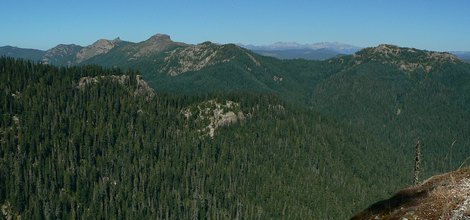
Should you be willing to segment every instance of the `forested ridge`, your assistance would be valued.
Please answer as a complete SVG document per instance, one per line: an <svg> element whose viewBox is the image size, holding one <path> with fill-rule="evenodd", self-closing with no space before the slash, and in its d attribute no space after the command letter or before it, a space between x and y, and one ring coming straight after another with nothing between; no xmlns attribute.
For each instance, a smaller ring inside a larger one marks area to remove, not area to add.
<svg viewBox="0 0 470 220"><path fill-rule="evenodd" d="M230 219L238 218L251 219L281 218L286 219L344 219L376 200L385 198L396 189L411 183L412 155L404 155L393 147L353 127L311 110L296 106L273 95L257 93L215 93L197 96L158 93L152 97L136 95L138 72L96 66L58 67L5 57L0 59L1 120L0 125L0 205L6 214L27 219L187 219L191 218ZM219 128L213 138L201 134L198 130L206 122L184 117L183 109L208 100L232 101L240 104L240 110L251 116L244 121ZM95 83L80 87L79 82L84 77L102 77ZM117 76L127 75L129 80L120 82L105 76Z"/></svg>
<svg viewBox="0 0 470 220"><path fill-rule="evenodd" d="M316 110L349 124L376 137L402 151L406 155L414 154L414 146L419 138L423 144L423 164L424 178L457 169L470 155L470 107L470 100L468 95L470 91L470 65L459 61L445 60L443 58L456 59L445 53L438 54L426 51L415 50L390 46L382 46L399 52L395 57L384 57L383 53L376 54L369 52L378 48L371 48L360 52L355 56L338 58L337 62L344 62L346 67L341 71L330 76L315 88L310 97L310 103ZM440 59L429 58L430 54L434 56L444 56ZM405 69L406 65L417 69ZM400 63L399 67L394 63Z"/></svg>

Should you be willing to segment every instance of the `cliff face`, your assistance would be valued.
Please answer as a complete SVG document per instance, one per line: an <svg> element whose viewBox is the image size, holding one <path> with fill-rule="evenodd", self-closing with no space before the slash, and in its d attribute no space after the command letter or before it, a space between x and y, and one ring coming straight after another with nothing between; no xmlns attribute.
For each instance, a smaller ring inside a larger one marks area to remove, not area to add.
<svg viewBox="0 0 470 220"><path fill-rule="evenodd" d="M456 219L463 219L470 220L470 166L456 171L432 177L422 183L422 184L404 189L389 199L382 201L376 203L352 218L353 219Z"/></svg>

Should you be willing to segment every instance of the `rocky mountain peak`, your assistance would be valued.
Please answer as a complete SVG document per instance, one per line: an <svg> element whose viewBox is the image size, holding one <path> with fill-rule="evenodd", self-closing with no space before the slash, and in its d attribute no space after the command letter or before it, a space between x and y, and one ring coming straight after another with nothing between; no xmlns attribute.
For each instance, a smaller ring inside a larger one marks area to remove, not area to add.
<svg viewBox="0 0 470 220"><path fill-rule="evenodd" d="M100 39L95 42L91 45L91 47L98 48L103 48L110 47L114 46L120 42L121 42L120 38L117 38L113 40L104 39Z"/></svg>
<svg viewBox="0 0 470 220"><path fill-rule="evenodd" d="M169 35L163 34L156 34L151 37L145 41L139 43L138 47L138 51L135 53L131 59L135 59L154 53L156 53L164 51L174 46L184 46L187 44L172 41Z"/></svg>
<svg viewBox="0 0 470 220"><path fill-rule="evenodd" d="M170 36L166 34L162 34L158 33L159 34L156 34L150 37L147 41L158 43L156 42L168 42L168 41L172 42L171 38Z"/></svg>
<svg viewBox="0 0 470 220"><path fill-rule="evenodd" d="M76 56L77 63L79 63L83 61L91 58L97 55L103 54L108 52L116 46L121 42L120 38L119 37L113 40L101 39L86 47L79 51Z"/></svg>

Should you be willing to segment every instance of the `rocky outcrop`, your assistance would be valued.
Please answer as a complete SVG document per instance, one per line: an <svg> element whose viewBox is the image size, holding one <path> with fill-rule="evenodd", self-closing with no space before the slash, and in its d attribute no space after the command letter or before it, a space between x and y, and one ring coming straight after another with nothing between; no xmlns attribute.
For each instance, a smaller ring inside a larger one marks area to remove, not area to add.
<svg viewBox="0 0 470 220"><path fill-rule="evenodd" d="M86 77L81 77L76 88L80 89L84 89L86 86L90 86L91 85L96 84L102 80L110 80L116 82L117 82L122 85L123 85L129 81L129 76L127 75L112 75L108 76L104 76Z"/></svg>
<svg viewBox="0 0 470 220"><path fill-rule="evenodd" d="M117 39L111 40L101 39L92 44L82 49L77 53L76 58L76 63L80 63L93 57L102 54L107 53L121 42L120 38L115 38Z"/></svg>
<svg viewBox="0 0 470 220"><path fill-rule="evenodd" d="M465 219L470 220L470 168L464 168L456 171L432 177L421 184L407 188L399 192L391 198L374 204L365 210L353 217L352 219L449 219L456 220Z"/></svg>
<svg viewBox="0 0 470 220"><path fill-rule="evenodd" d="M194 115L196 122L203 124L203 127L198 129L198 131L212 138L215 136L215 131L220 127L227 126L239 122L245 121L247 116L242 112L240 108L240 104L229 100L225 101L225 103L220 103L215 100L210 100L201 103L195 106L183 109L181 113L189 120Z"/></svg>
<svg viewBox="0 0 470 220"><path fill-rule="evenodd" d="M141 75L136 75L136 79L137 85L136 89L134 92L134 96L143 96L149 99L153 98L155 96L155 92L154 91L147 83L142 77Z"/></svg>
<svg viewBox="0 0 470 220"><path fill-rule="evenodd" d="M274 75L273 78L274 81L277 82L282 82L283 81L283 77L281 76Z"/></svg>
<svg viewBox="0 0 470 220"><path fill-rule="evenodd" d="M14 210L12 206L9 202L7 202L3 204L2 203L0 207L2 219L8 220L17 219L21 219L21 216L17 213Z"/></svg>
<svg viewBox="0 0 470 220"><path fill-rule="evenodd" d="M128 75L112 75L108 76L104 76L86 77L82 77L78 82L78 86L77 84L76 88L82 90L86 88L87 86L91 86L98 83L103 80L110 80L114 82L118 83L121 85L125 85L129 82L130 78ZM142 77L141 75L136 75L136 89L131 93L135 96L142 96L147 98L145 99L151 99L155 96L155 92L154 91L147 83Z"/></svg>

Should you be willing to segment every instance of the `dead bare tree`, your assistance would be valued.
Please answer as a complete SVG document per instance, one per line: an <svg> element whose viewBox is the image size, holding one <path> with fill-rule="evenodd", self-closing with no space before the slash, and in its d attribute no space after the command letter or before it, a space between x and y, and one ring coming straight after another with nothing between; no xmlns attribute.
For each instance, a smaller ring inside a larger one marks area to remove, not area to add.
<svg viewBox="0 0 470 220"><path fill-rule="evenodd" d="M421 161L421 143L419 138L415 147L415 158L414 175L414 183L416 186L419 182L420 165Z"/></svg>

